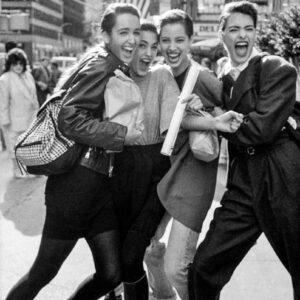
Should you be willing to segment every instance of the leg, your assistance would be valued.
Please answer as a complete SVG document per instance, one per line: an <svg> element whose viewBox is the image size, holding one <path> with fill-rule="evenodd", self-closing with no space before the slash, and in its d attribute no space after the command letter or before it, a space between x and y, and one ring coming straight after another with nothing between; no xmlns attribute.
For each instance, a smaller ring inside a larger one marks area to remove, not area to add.
<svg viewBox="0 0 300 300"><path fill-rule="evenodd" d="M19 280L19 281L12 289L9 293L6 299L9 300L30 300L34 299L41 289L47 284L55 277L59 270L61 266L72 250L76 244L77 240L58 240L46 238L43 237L42 239L37 257L33 265L28 273Z"/></svg>
<svg viewBox="0 0 300 300"><path fill-rule="evenodd" d="M300 210L300 184L299 177L295 174L300 174L300 152L298 146L292 142L288 142L281 145L272 153L272 157L268 157L268 166L264 181L266 185L265 189L259 188L260 193L255 206L257 215L262 228L271 245L281 261L292 277L292 281L294 290L295 298L300 298L300 222L299 218Z"/></svg>
<svg viewBox="0 0 300 300"><path fill-rule="evenodd" d="M136 231L129 231L127 235L123 246L122 257L122 264L124 279L124 296L125 300L148 300L148 284L146 275L143 266L143 258L147 247L149 243L149 240L143 236L140 232Z"/></svg>
<svg viewBox="0 0 300 300"><path fill-rule="evenodd" d="M210 228L204 240L198 248L191 268L189 271L189 295L191 300L214 300L218 299L219 294L224 285L229 281L234 270L255 242L261 233L261 230L253 211L252 204L252 200L244 193L239 190L230 190L224 194L221 207L216 209L213 220L210 225Z"/></svg>
<svg viewBox="0 0 300 300"><path fill-rule="evenodd" d="M118 286L121 282L120 252L119 235L118 231L113 230L107 232L101 233L87 240L89 246L91 250L95 264L96 273L89 277L83 282L81 284L73 295L68 299L77 300L82 300L80 299L88 300L97 299L104 295Z"/></svg>
<svg viewBox="0 0 300 300"><path fill-rule="evenodd" d="M165 260L165 268L167 276L180 297L180 299L188 299L188 266L192 263L196 250L197 242L200 234L196 232L185 226L176 220L173 220L172 228L171 229L166 253Z"/></svg>
<svg viewBox="0 0 300 300"><path fill-rule="evenodd" d="M150 290L150 299L171 299L169 300L175 299L176 295L170 282L166 274L165 269L165 256L166 248L165 244L159 241L163 236L166 230L167 225L172 221L171 216L166 212L161 222L156 231L155 235L152 239L151 244L146 250L144 261L147 267L148 278L149 282Z"/></svg>

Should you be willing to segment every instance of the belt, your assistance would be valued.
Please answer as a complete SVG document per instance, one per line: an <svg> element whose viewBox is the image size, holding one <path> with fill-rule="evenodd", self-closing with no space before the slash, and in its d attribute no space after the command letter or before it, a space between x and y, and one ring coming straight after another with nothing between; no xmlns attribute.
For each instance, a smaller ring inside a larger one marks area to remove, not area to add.
<svg viewBox="0 0 300 300"><path fill-rule="evenodd" d="M256 154L265 152L271 148L271 145L266 145L264 146L248 146L250 147L237 146L236 149L239 154L245 154L251 156L255 155Z"/></svg>
<svg viewBox="0 0 300 300"><path fill-rule="evenodd" d="M289 134L285 131L287 130L283 130L278 138L272 144L268 144L256 146L236 146L234 147L239 154L245 154L249 156L252 156L256 154L263 153L270 150L274 148L274 146L282 144L289 140L290 140Z"/></svg>

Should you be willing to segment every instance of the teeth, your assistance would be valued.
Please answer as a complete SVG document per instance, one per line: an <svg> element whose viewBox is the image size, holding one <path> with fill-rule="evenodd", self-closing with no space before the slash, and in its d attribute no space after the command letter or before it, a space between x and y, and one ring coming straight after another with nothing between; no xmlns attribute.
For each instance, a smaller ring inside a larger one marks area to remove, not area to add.
<svg viewBox="0 0 300 300"><path fill-rule="evenodd" d="M146 64L149 63L150 63L151 60L149 59L141 59L142 62Z"/></svg>
<svg viewBox="0 0 300 300"><path fill-rule="evenodd" d="M122 48L127 51L133 51L134 48L133 47L125 46Z"/></svg>

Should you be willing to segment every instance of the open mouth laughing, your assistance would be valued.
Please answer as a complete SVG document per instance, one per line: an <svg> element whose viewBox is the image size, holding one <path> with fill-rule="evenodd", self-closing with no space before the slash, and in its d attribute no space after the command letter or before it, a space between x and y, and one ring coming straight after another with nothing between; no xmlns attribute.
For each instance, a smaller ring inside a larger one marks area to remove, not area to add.
<svg viewBox="0 0 300 300"><path fill-rule="evenodd" d="M169 63L174 64L178 63L180 59L180 53L168 53L167 56Z"/></svg>
<svg viewBox="0 0 300 300"><path fill-rule="evenodd" d="M133 54L133 52L135 49L135 47L131 46L126 46L122 47L122 49L126 57L131 58Z"/></svg>
<svg viewBox="0 0 300 300"><path fill-rule="evenodd" d="M240 57L245 57L247 55L248 51L248 47L249 45L247 41L240 41L235 44L235 50L236 54Z"/></svg>
<svg viewBox="0 0 300 300"><path fill-rule="evenodd" d="M151 61L151 59L149 58L141 58L140 60L140 64L145 68L149 68Z"/></svg>

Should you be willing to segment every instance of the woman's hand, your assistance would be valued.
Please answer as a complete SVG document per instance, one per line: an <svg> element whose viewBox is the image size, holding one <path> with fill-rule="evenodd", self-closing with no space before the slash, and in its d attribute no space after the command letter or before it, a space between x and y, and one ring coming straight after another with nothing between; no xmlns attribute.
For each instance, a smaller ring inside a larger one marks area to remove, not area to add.
<svg viewBox="0 0 300 300"><path fill-rule="evenodd" d="M198 110L202 109L203 105L203 104L198 95L194 94L192 94L181 100L182 103L186 103L187 105L186 110L198 111Z"/></svg>
<svg viewBox="0 0 300 300"><path fill-rule="evenodd" d="M238 113L233 111L229 111L227 112L214 118L215 122L216 130L224 132L227 132L232 133L237 131L242 123L244 118L243 114Z"/></svg>
<svg viewBox="0 0 300 300"><path fill-rule="evenodd" d="M136 128L137 112L138 111L134 111L131 116L131 118L129 123L127 126L127 132L125 136L124 145L134 145L134 142L141 136L142 132L138 129Z"/></svg>

